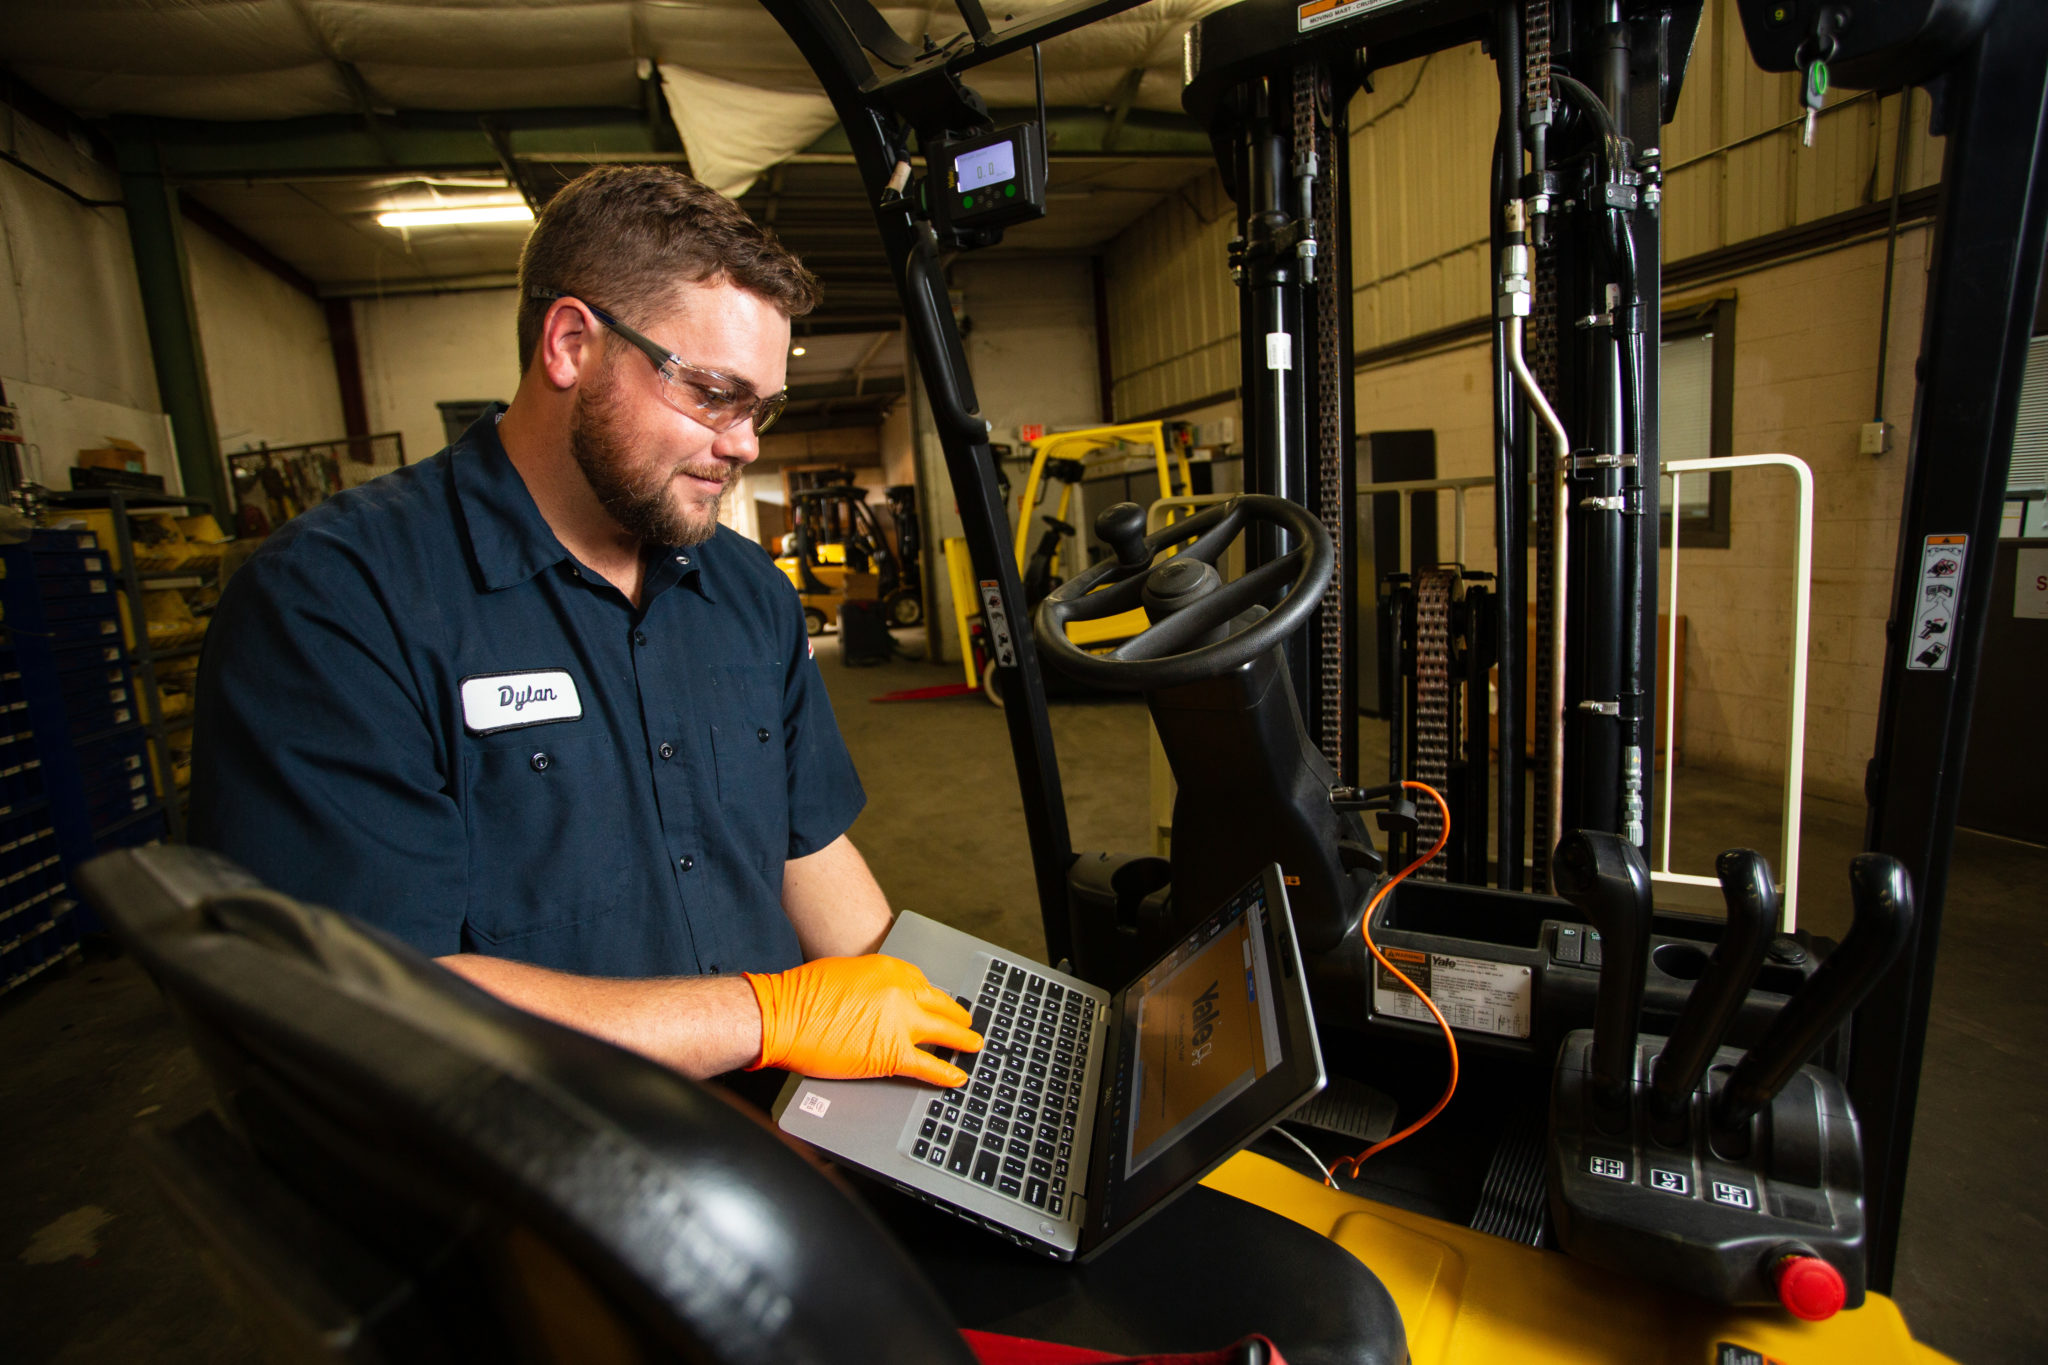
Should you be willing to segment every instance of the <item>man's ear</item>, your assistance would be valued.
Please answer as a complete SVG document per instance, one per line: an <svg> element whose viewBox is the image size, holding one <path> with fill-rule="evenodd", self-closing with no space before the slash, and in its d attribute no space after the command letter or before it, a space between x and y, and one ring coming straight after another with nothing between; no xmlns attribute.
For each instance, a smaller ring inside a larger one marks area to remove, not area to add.
<svg viewBox="0 0 2048 1365"><path fill-rule="evenodd" d="M556 300L545 316L534 360L551 388L565 392L572 389L601 362L604 344L596 324L582 308L567 300Z"/></svg>

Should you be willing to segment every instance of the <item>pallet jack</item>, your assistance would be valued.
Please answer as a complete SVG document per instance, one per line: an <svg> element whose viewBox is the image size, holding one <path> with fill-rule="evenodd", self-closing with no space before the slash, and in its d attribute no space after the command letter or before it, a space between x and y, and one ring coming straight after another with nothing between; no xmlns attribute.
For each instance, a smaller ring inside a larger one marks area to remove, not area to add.
<svg viewBox="0 0 2048 1365"><path fill-rule="evenodd" d="M1031 630L1008 628L993 665L1002 678L1049 957L1111 983L1178 927L1175 907L1202 903L1240 868L1276 859L1298 885L1297 918L1333 1073L1368 1081L1417 1114L1443 1084L1447 1042L1458 1098L1338 1178L1251 1153L1208 1178L1352 1250L1388 1287L1411 1360L1931 1360L1883 1296L1889 1287L1960 773L1990 576L1961 564L1947 652L1926 665L1917 642L1890 642L1870 784L1869 851L1849 868L1856 918L1842 944L1776 933L1773 876L1744 851L1723 855L1724 920L1661 912L1642 862L1647 699L1654 694L1659 129L1673 114L1702 5L1489 0L1246 0L1201 19L1187 37L1185 107L1207 125L1239 223L1228 264L1240 290L1247 496L1147 536L1140 508L1104 512L1096 530L1115 556L1068 580L1038 607ZM1467 856L1441 882L1399 873L1360 814L1440 853L1444 838L1421 839L1433 795L1359 785L1355 733L1347 105L1375 69L1478 39L1500 67L1500 126L1494 163L1496 556L1490 655L1501 676L1498 796L1477 775L1438 835L1492 815L1502 857ZM1930 537L1994 540L2048 205L2048 14L2016 0L1738 0L1750 50L1762 68L1803 73L1809 107L1831 82L1853 88L1932 85L1948 140L1896 585L1894 619L1911 619L1921 546ZM1028 619L975 388L947 305L943 254L993 245L1005 227L1046 213L1043 119L999 126L962 77L976 67L1129 7L1129 0L1080 1L993 23L976 0L956 0L968 33L943 48L904 44L865 0L765 0L835 103L862 173L905 308L961 515L979 596L1006 625ZM1071 849L1045 706L1041 654L1064 674L1144 695L1179 783L1171 858ZM1150 624L1105 655L1074 649L1066 627L1113 611L1142 608ZM1519 679L1533 645L1540 698L1535 801L1524 801ZM978 196L958 167L993 160L1013 167L1016 194ZM1467 1007L1454 1026L1429 997L1430 982L1459 981ZM1212 561L1242 539L1247 571L1226 584Z"/></svg>

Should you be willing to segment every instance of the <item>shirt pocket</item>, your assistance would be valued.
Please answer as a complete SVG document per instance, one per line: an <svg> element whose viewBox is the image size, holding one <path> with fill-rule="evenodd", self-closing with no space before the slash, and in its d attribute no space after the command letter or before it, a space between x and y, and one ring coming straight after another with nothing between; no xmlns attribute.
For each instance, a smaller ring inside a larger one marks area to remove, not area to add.
<svg viewBox="0 0 2048 1365"><path fill-rule="evenodd" d="M624 851L620 849L615 797L628 781L618 754L603 730L570 724L535 726L519 732L468 738L464 744L465 814L470 852L467 920L469 931L491 945L510 946L539 933L600 918L625 904Z"/></svg>
<svg viewBox="0 0 2048 1365"><path fill-rule="evenodd" d="M760 665L714 669L710 731L720 816L757 868L779 886L781 870L788 857L789 800L786 755L781 722L782 672L779 666Z"/></svg>

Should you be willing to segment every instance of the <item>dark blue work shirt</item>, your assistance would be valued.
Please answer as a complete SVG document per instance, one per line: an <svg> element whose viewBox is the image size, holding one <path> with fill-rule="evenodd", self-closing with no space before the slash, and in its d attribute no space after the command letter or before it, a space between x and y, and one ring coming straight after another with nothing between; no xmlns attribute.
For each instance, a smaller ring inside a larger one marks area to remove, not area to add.
<svg viewBox="0 0 2048 1365"><path fill-rule="evenodd" d="M641 609L575 560L552 533L498 439L493 412L437 456L336 497L282 526L230 580L208 633L197 691L190 839L232 857L274 888L373 922L432 956L467 950L589 975L638 976L781 970L802 961L797 937L780 904L785 861L820 850L847 830L865 801L810 653L799 598L764 550L724 527L703 545L664 552L648 566Z"/></svg>

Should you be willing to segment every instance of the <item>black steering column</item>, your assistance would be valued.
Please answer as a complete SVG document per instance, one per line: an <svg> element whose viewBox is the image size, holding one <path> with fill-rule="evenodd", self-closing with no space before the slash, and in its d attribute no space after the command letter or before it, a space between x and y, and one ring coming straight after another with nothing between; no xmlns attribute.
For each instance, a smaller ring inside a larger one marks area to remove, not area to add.
<svg viewBox="0 0 2048 1365"><path fill-rule="evenodd" d="M1084 909L1076 933L1090 940L1085 958L1133 972L1185 930L1186 922L1219 904L1272 860L1283 867L1300 944L1308 955L1326 954L1353 933L1380 861L1360 816L1330 804L1337 775L1304 731L1281 644L1308 620L1335 573L1335 555L1328 532L1310 512L1281 498L1246 494L1146 536L1142 508L1123 502L1099 514L1094 529L1115 554L1061 585L1039 606L1033 621L1038 646L1051 665L1098 689L1143 692L1177 785L1170 858L1084 854L1076 864L1072 891ZM1296 548L1227 584L1216 566L1233 542L1254 526L1280 528ZM1089 653L1069 639L1067 624L1115 615L1142 606L1150 624L1106 653Z"/></svg>

